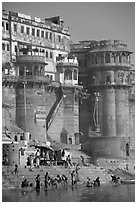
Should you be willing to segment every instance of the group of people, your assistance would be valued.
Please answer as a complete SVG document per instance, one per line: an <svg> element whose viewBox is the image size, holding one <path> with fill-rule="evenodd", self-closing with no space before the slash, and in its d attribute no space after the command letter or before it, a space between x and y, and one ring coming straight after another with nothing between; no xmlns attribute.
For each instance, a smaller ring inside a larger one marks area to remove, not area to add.
<svg viewBox="0 0 137 204"><path fill-rule="evenodd" d="M55 177L54 178L49 175L49 172L46 172L44 178L44 186L46 191L50 185L51 186L57 188L59 186L64 185L62 186L67 186L68 182L68 178L67 176L63 174L64 175L59 175L59 174ZM70 176L71 180L70 180L72 188L75 186L77 186L77 184L80 180L79 179L79 168L80 170L79 164L77 164L75 170L70 171ZM99 176L94 180L92 181L90 177L87 177L86 183L86 187L100 187L100 178ZM37 192L39 192L42 185L42 181L40 175L41 174L37 174L36 178L35 179L35 188ZM22 188L27 187L33 187L33 184L31 183L26 179L25 178L22 182L21 186ZM119 183L120 183L120 177L117 177L113 175L111 175L112 181L115 185Z"/></svg>
<svg viewBox="0 0 137 204"><path fill-rule="evenodd" d="M87 177L86 187L100 187L100 177L98 177L94 180L92 181L90 177Z"/></svg>
<svg viewBox="0 0 137 204"><path fill-rule="evenodd" d="M116 176L112 174L111 177L112 180L110 181L115 185L120 184L121 181L119 176Z"/></svg>
<svg viewBox="0 0 137 204"><path fill-rule="evenodd" d="M40 164L40 152L38 148L35 155L36 156L30 155L28 158L27 165L30 166L30 171L33 171L34 163L35 165L35 167L39 168Z"/></svg>
<svg viewBox="0 0 137 204"><path fill-rule="evenodd" d="M53 163L51 164L56 165L57 165L57 161L58 161L59 165L60 163L64 165L66 169L67 168L73 166L72 160L71 158L71 154L66 151L63 149L61 152L61 156L60 160L57 160L57 156L56 154L57 154L56 152L52 153L52 158L49 158L47 161L51 160ZM30 166L30 171L34 171L33 170L34 165L37 168L39 168L41 159L40 151L38 148L35 154L36 155L31 155L28 157L27 166ZM85 161L84 157L82 156L80 156L82 165L84 166L88 166L88 165ZM43 151L42 153L42 157L45 158L45 154ZM46 153L46 158L47 158L48 153L47 155Z"/></svg>
<svg viewBox="0 0 137 204"><path fill-rule="evenodd" d="M44 184L45 190L47 190L49 186L56 187L57 189L58 185L62 185L67 186L68 180L68 178L64 175L58 175L54 178L50 177L48 172L47 171L44 177ZM39 192L41 187L41 179L39 174L38 173L35 179L35 183L36 183L35 187L37 192Z"/></svg>
<svg viewBox="0 0 137 204"><path fill-rule="evenodd" d="M56 188L60 185L67 186L68 182L68 178L67 176L63 174L64 175L59 175L59 174L55 177L54 178L49 175L49 172L46 172L44 178L44 182L45 190L47 190L49 186L56 187ZM71 179L71 183L72 187L76 185L79 180L79 172L78 172L80 168L78 163L75 168L75 170L69 171ZM37 174L36 178L35 179L35 187L37 192L40 191L41 186L42 184L40 174ZM27 187L33 187L33 184L32 183L28 183L30 182L25 178L22 182L21 186L22 188Z"/></svg>

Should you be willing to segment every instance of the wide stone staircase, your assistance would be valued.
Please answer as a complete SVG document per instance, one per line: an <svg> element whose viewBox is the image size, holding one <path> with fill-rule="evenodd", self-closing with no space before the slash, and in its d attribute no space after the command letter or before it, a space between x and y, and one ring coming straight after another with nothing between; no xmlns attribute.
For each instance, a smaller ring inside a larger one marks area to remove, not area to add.
<svg viewBox="0 0 137 204"><path fill-rule="evenodd" d="M79 180L80 180L79 184L85 185L86 180L87 176L91 178L91 180L95 180L99 175L101 183L101 184L105 183L109 183L111 180L111 174L115 172L116 175L119 176L124 179L135 179L135 162L134 158L129 158L129 160L118 159L112 158L93 158L81 151L80 145L67 145L67 149L71 155L73 166L66 168L63 166L40 166L40 168L33 168L33 171L30 171L29 168L19 167L19 171L18 175L13 173L14 169L14 166L3 166L2 169L2 186L3 188L12 187L19 187L24 179L25 177L31 184L32 182L35 187L35 178L37 174L40 174L41 180L42 185L44 185L44 176L47 171L48 171L51 178L55 178L58 174L61 175L66 175L68 179L68 183L71 184L71 177L70 173L76 168L76 164L80 163L79 164ZM81 157L79 156L83 156L86 164L85 166L82 164ZM127 172L126 167L126 166L128 162L129 169Z"/></svg>
<svg viewBox="0 0 137 204"><path fill-rule="evenodd" d="M72 154L72 162L74 165L70 167L66 168L63 166L53 166L55 165L49 166L40 166L40 168L35 168L34 166L33 171L29 171L29 167L25 168L23 167L19 167L19 172L18 174L14 174L13 172L14 170L14 166L8 166L10 167L3 166L2 171L2 186L3 188L10 187L19 187L24 179L25 177L31 184L32 182L35 187L35 178L37 174L40 174L41 180L41 182L44 186L44 176L47 171L49 172L49 176L52 178L55 178L58 174L61 175L66 175L68 179L68 183L71 184L71 177L70 173L76 168L74 164L79 163L79 176L80 184L84 184L86 182L86 178L89 177L93 180L97 178L99 175L101 183L108 183L111 179L110 175L106 170L101 167L93 165L91 162L91 158L87 155L83 153L77 149L77 150L72 149L68 151ZM80 157L81 155L84 156L86 165L88 166L83 166L81 162L81 158Z"/></svg>

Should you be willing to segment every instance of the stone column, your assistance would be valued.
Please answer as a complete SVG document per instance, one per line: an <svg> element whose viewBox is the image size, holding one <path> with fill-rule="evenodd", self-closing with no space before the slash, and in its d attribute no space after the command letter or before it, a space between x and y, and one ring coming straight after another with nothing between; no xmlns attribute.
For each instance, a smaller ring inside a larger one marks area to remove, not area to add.
<svg viewBox="0 0 137 204"><path fill-rule="evenodd" d="M73 84L74 80L74 69L72 69L72 80L71 84Z"/></svg>
<svg viewBox="0 0 137 204"><path fill-rule="evenodd" d="M111 71L111 84L115 84L114 77L114 71Z"/></svg>
<svg viewBox="0 0 137 204"><path fill-rule="evenodd" d="M24 78L26 78L26 65L24 65Z"/></svg>

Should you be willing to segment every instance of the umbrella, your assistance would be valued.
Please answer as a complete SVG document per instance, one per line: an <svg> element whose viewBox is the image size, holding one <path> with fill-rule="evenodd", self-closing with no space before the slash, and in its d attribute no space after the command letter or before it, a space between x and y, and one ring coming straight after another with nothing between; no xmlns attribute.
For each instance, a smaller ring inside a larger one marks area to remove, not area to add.
<svg viewBox="0 0 137 204"><path fill-rule="evenodd" d="M42 147L46 148L52 151L54 151L52 147L48 146L45 142L40 142L35 139L35 140L30 141L29 144L30 147L34 146L39 148Z"/></svg>
<svg viewBox="0 0 137 204"><path fill-rule="evenodd" d="M41 142L35 146L38 147L42 147L48 149L52 151L54 151L54 149L46 144L47 143L42 142L44 143Z"/></svg>
<svg viewBox="0 0 137 204"><path fill-rule="evenodd" d="M55 150L53 151L58 151L64 149L68 149L66 146L66 144L63 144L55 142L51 142L51 147Z"/></svg>

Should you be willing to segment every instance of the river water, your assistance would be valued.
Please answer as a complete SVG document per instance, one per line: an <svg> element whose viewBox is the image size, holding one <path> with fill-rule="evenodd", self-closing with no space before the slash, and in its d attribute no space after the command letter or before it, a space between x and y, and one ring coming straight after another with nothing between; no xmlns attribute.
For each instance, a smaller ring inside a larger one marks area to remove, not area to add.
<svg viewBox="0 0 137 204"><path fill-rule="evenodd" d="M111 184L103 184L99 187L95 187L88 188L84 186L79 186L75 187L72 189L71 187L65 188L61 188L57 189L53 188L54 189L49 189L46 191L42 188L40 192L38 194L34 189L27 191L22 191L22 189L6 189L2 191L2 201L5 202L135 202L135 186L134 184L122 185L115 186Z"/></svg>

